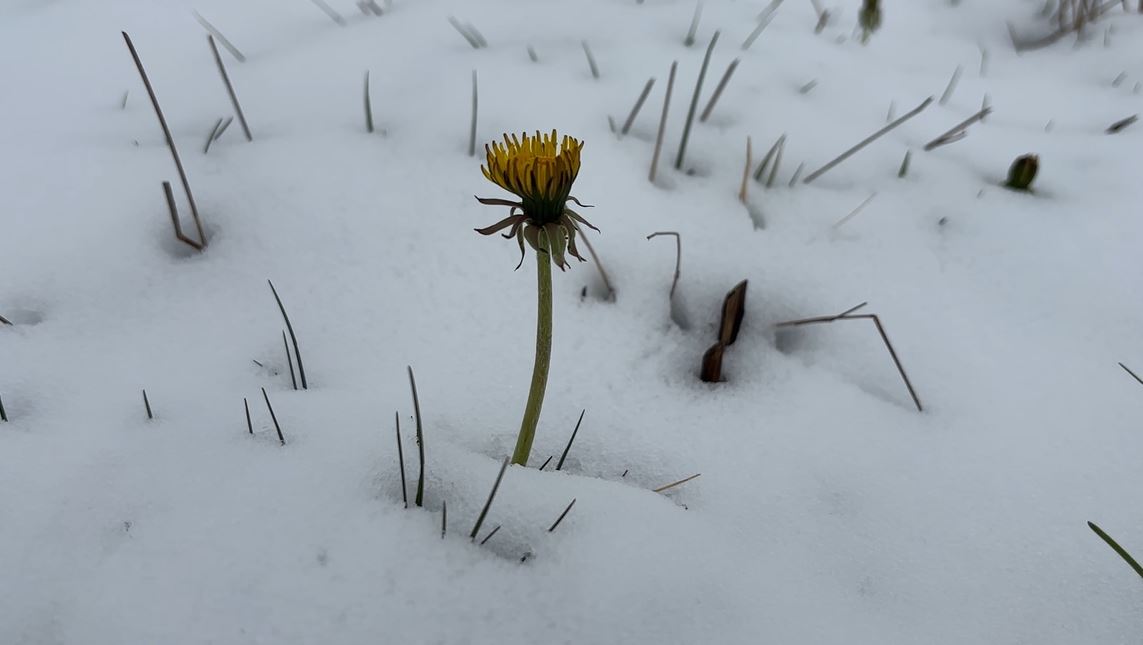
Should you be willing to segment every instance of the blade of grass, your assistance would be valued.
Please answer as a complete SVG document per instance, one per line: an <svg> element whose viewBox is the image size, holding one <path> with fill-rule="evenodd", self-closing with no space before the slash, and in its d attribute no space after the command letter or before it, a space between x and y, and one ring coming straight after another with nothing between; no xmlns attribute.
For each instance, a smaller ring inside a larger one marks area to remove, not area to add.
<svg viewBox="0 0 1143 645"><path fill-rule="evenodd" d="M415 497L415 504L419 507L423 506L425 474L425 461L422 420L414 374L411 366L407 366L415 412L416 428L416 432L419 460L419 471L417 487Z"/></svg>
<svg viewBox="0 0 1143 645"><path fill-rule="evenodd" d="M505 457L486 502L481 510L470 534L470 540L474 541L488 513L510 461L509 457Z"/></svg>
<svg viewBox="0 0 1143 645"><path fill-rule="evenodd" d="M395 411L395 421L396 437L398 450L399 466L401 477L401 481L402 497L405 509L408 509L408 502L405 465L403 455L402 440L400 430L399 413Z"/></svg>
<svg viewBox="0 0 1143 645"><path fill-rule="evenodd" d="M557 461L556 471L560 471L563 465L577 434L587 409L583 409L576 424L572 434L558 462Z"/></svg>
<svg viewBox="0 0 1143 645"><path fill-rule="evenodd" d="M653 77L648 80L628 116L620 132L622 135L626 135L632 126L639 112L650 92L656 80Z"/></svg>
<svg viewBox="0 0 1143 645"><path fill-rule="evenodd" d="M649 182L654 183L664 138L671 96L677 69L677 61L673 61L671 66L668 79L660 122L649 175Z"/></svg>
<svg viewBox="0 0 1143 645"><path fill-rule="evenodd" d="M261 390L266 404L272 420L274 424L277 435L282 446L286 445L285 439L269 399L264 386Z"/></svg>
<svg viewBox="0 0 1143 645"><path fill-rule="evenodd" d="M663 486L655 489L651 492L660 493L690 481L702 475L699 473L693 475L669 484Z"/></svg>
<svg viewBox="0 0 1143 645"><path fill-rule="evenodd" d="M267 280L284 320L289 335L292 342L295 356L297 361L298 372L303 390L308 389L308 384L303 364L298 341L285 308L279 295L271 281Z"/></svg>
<svg viewBox="0 0 1143 645"><path fill-rule="evenodd" d="M1141 577L1143 577L1143 567L1124 549L1112 538L1097 525L1089 521L1088 526L1102 539Z"/></svg>
<svg viewBox="0 0 1143 645"><path fill-rule="evenodd" d="M198 235L201 248L206 248L207 242L194 198L189 185L189 181L177 150L172 134L164 116L153 88L136 49L129 35L125 32L121 32L146 89L161 127L189 204Z"/></svg>
<svg viewBox="0 0 1143 645"><path fill-rule="evenodd" d="M681 171L685 158L686 149L701 93L702 86L711 57L720 33L716 30L709 44L697 79L694 93L691 101L674 167Z"/></svg>
<svg viewBox="0 0 1143 645"><path fill-rule="evenodd" d="M208 34L208 41L215 61L240 124L243 130L244 135L248 142L252 142L253 138L251 133L243 111L217 47L213 36Z"/></svg>
<svg viewBox="0 0 1143 645"><path fill-rule="evenodd" d="M921 112L931 104L933 98L929 97L911 111L887 125L847 150L837 157L808 175L802 182L806 184L811 183L818 178L847 159L854 154L885 134L894 129Z"/></svg>
<svg viewBox="0 0 1143 645"><path fill-rule="evenodd" d="M570 511L576 502L575 497L573 499L560 515L557 519L551 526L548 530L549 533L553 532L559 525L564 519Z"/></svg>

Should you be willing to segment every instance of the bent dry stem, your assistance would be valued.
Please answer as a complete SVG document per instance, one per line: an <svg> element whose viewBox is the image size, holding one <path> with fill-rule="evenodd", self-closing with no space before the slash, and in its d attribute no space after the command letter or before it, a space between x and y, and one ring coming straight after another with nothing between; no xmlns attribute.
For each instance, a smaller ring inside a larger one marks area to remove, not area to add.
<svg viewBox="0 0 1143 645"><path fill-rule="evenodd" d="M539 238L540 246L536 253L537 263L538 297L536 351L532 380L525 411L513 456L512 463L526 466L530 454L546 388L550 363L552 330L552 296L551 261L548 251L550 242L545 234L541 234Z"/></svg>

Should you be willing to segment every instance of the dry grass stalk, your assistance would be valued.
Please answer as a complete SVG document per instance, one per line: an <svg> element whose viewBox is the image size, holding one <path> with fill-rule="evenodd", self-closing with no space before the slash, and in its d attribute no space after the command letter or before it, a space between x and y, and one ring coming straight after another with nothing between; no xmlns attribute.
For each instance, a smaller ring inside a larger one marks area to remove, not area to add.
<svg viewBox="0 0 1143 645"><path fill-rule="evenodd" d="M673 236L676 241L676 260L674 273L671 288L669 294L669 298L673 300L676 292L678 282L680 278L681 270L681 237L678 232L670 231L665 231L661 232L656 232L647 236L648 240L658 236Z"/></svg>
<svg viewBox="0 0 1143 645"><path fill-rule="evenodd" d="M685 478L660 487L652 490L651 492L660 493L683 484L688 482L701 476L701 472Z"/></svg>
<svg viewBox="0 0 1143 645"><path fill-rule="evenodd" d="M885 134L894 129L921 112L931 104L933 98L929 97L908 113L882 128L809 175L802 182L808 184L812 182L847 159L854 154Z"/></svg>
<svg viewBox="0 0 1143 645"><path fill-rule="evenodd" d="M592 77L597 80L600 78L600 74L599 69L588 43L585 39L582 44Z"/></svg>
<svg viewBox="0 0 1143 645"><path fill-rule="evenodd" d="M570 511L576 502L575 497L573 499L560 515L554 523L550 527L548 530L549 533L553 532L560 524L564 519Z"/></svg>
<svg viewBox="0 0 1143 645"><path fill-rule="evenodd" d="M478 89L477 72L474 68L472 72L472 87L471 110L470 132L469 145L469 156L474 157L476 153L476 138L478 107Z"/></svg>
<svg viewBox="0 0 1143 645"><path fill-rule="evenodd" d="M398 449L399 467L401 479L401 486L404 508L408 509L407 480L403 455L403 446L400 429L399 417L399 413L395 411L395 428L397 445Z"/></svg>
<svg viewBox="0 0 1143 645"><path fill-rule="evenodd" d="M698 76L696 80L696 85L685 123L679 148L675 163L675 168L681 171L685 158L686 149L701 93L702 84L706 74L714 48L720 34L716 30L709 44Z"/></svg>
<svg viewBox="0 0 1143 645"><path fill-rule="evenodd" d="M648 80L628 116L620 132L623 135L628 134L640 110L654 85L655 80L653 77Z"/></svg>
<svg viewBox="0 0 1143 645"><path fill-rule="evenodd" d="M720 97L741 60L736 58L728 66L716 87L714 92L700 116L700 122L706 122L710 116Z"/></svg>
<svg viewBox="0 0 1143 645"><path fill-rule="evenodd" d="M923 406L898 356L887 335L879 317L875 314L857 314L853 313L867 304L863 303L840 314L832 316L816 317L779 323L775 326L779 328L802 326L806 325L831 323L841 320L852 320L865 319L872 320L896 367L905 384L908 391L918 411L923 413Z"/></svg>
<svg viewBox="0 0 1143 645"><path fill-rule="evenodd" d="M1123 130L1134 123L1138 120L1138 115L1133 115L1115 122L1106 129L1106 134L1114 134Z"/></svg>
<svg viewBox="0 0 1143 645"><path fill-rule="evenodd" d="M957 86L963 70L959 64L955 69L939 101L939 105L945 105L951 97Z"/></svg>
<svg viewBox="0 0 1143 645"><path fill-rule="evenodd" d="M202 27L215 37L232 56L240 62L245 62L246 58L218 29L204 18L196 11L193 14Z"/></svg>
<svg viewBox="0 0 1143 645"><path fill-rule="evenodd" d="M593 262L601 278L607 293L604 299L611 302L615 301L617 297L617 293L613 286L605 269L588 236L581 229L581 234L580 238L587 247Z"/></svg>
<svg viewBox="0 0 1143 645"><path fill-rule="evenodd" d="M930 151L938 147L959 141L967 136L967 128L979 121L982 121L993 109L986 106L975 114L961 122L923 146L925 151Z"/></svg>
<svg viewBox="0 0 1143 645"><path fill-rule="evenodd" d="M265 388L261 388L262 393L276 431L277 435L282 446L286 445L285 439L269 399Z"/></svg>
<svg viewBox="0 0 1143 645"><path fill-rule="evenodd" d="M244 402L245 416L248 429L248 434L252 435L254 434L252 425L252 421L248 401L248 400L245 396L243 399Z"/></svg>
<svg viewBox="0 0 1143 645"><path fill-rule="evenodd" d="M121 32L146 89L158 119L181 181L187 199L200 241L199 250L205 249L207 242L196 204L189 186L188 180L171 133L156 96L133 42L126 32Z"/></svg>
<svg viewBox="0 0 1143 645"><path fill-rule="evenodd" d="M580 414L572 434L558 462L557 461L556 471L561 471L564 463L572 445L577 435L585 413L587 409L583 409Z"/></svg>
<svg viewBox="0 0 1143 645"><path fill-rule="evenodd" d="M474 541L483 523L492 504L506 470L510 461L509 457L505 457L486 502L481 511L470 533L470 540Z"/></svg>
<svg viewBox="0 0 1143 645"><path fill-rule="evenodd" d="M649 174L649 182L654 183L656 176L658 163L660 156L665 133L670 102L672 92L677 69L677 61L673 61L671 66L669 74L659 126Z"/></svg>
<svg viewBox="0 0 1143 645"><path fill-rule="evenodd" d="M202 251L205 247L205 242L199 242L192 239L185 235L182 230L175 200L170 182L164 181L162 184L164 193L176 238L180 241L198 251Z"/></svg>
<svg viewBox="0 0 1143 645"><path fill-rule="evenodd" d="M418 448L419 462L419 471L417 488L415 496L415 504L419 507L423 506L425 474L425 459L422 421L417 391L414 374L411 366L407 366L414 406L416 426L416 435Z"/></svg>
<svg viewBox="0 0 1143 645"><path fill-rule="evenodd" d="M272 282L267 280L282 315L289 335L292 342L295 357L297 361L298 372L303 390L308 389L308 384L301 355L298 341L285 308Z"/></svg>
<svg viewBox="0 0 1143 645"><path fill-rule="evenodd" d="M213 35L209 35L208 40L212 53L220 74L227 90L229 97L245 136L248 142L252 142L253 138L242 109L234 89L215 42Z"/></svg>
<svg viewBox="0 0 1143 645"><path fill-rule="evenodd" d="M740 203L746 204L748 197L748 185L750 173L750 168L752 164L752 143L751 139L748 135L746 145L746 158L740 190L738 196Z"/></svg>

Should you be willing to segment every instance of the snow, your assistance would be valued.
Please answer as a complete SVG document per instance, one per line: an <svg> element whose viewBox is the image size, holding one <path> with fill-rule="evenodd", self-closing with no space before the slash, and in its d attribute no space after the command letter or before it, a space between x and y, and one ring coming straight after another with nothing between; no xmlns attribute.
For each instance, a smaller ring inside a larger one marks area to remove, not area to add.
<svg viewBox="0 0 1143 645"><path fill-rule="evenodd" d="M858 2L824 1L833 18L819 35L811 3L787 0L749 51L740 49L766 2L707 0L693 47L681 44L696 8L691 0L394 1L383 16L364 17L348 0L329 1L348 23L341 28L308 1L7 0L0 8L0 115L0 314L17 324L0 329L0 393L10 420L0 428L0 643L245 643L1136 643L1143 632L1143 590L1131 570L1084 525L1092 519L1137 555L1143 553L1142 390L1116 363L1143 368L1143 315L1139 308L1138 125L1109 137L1106 126L1139 111L1143 18L1116 8L1090 28L1089 39L1016 55L1004 22L1031 36L1050 29L1037 1L885 1L883 26L864 47L853 37ZM618 292L608 303L591 262L556 275L553 368L530 468L510 467L480 535L503 528L483 547L467 537L518 429L532 363L536 286L530 257L518 272L516 244L472 232L507 215L472 198L502 195L467 154L472 69L479 73L479 143L509 131L558 129L587 141L575 192L602 233L591 237ZM119 31L133 37L175 135L211 241L202 255L174 241L159 184L171 180L190 228L175 169ZM235 123L205 156L200 149L213 122L232 110L193 10L213 22L249 59L224 58L255 138L248 144ZM705 385L695 377L727 290L749 279L744 329L725 357L725 383ZM684 174L672 166L701 58L715 30L720 31L699 110L734 57L742 60L710 118L692 129ZM415 368L425 426L426 507L403 508L392 415L399 410L411 496L417 471L407 364ZM883 125L944 88L958 64L964 72L948 103L937 103L811 184L786 185L799 162L810 172ZM917 412L870 322L841 322L775 333L776 322L837 313L864 301L879 315L926 409ZM756 163L780 134L789 136L775 188L750 183L749 209L737 201L748 135ZM291 389L280 334L283 323L265 280L273 279L297 331L311 389ZM671 60L679 64L657 184L646 181ZM995 111L962 141L924 153L922 145L978 110L985 94ZM1042 160L1032 195L1001 188L1009 162L1032 151ZM673 324L667 297L675 257L673 239L643 239L665 229L683 236L678 301L689 328ZM621 123L648 77L657 82L629 137L612 135L606 115ZM588 410L562 472L536 469L550 455L559 456L582 408ZM475 51L448 24L449 15L476 26L490 45ZM361 91L369 69L377 133L365 134ZM288 443L279 446L259 388L266 387ZM588 40L602 75L592 79L580 42ZM659 495L651 490L696 473L702 476ZM249 399L256 436L247 435L242 398ZM573 498L577 503L555 532L547 529ZM909 176L896 178L905 151L913 150ZM867 207L840 226L833 225L874 193ZM441 503L448 501L448 534L441 540ZM146 420L143 387L157 418Z"/></svg>

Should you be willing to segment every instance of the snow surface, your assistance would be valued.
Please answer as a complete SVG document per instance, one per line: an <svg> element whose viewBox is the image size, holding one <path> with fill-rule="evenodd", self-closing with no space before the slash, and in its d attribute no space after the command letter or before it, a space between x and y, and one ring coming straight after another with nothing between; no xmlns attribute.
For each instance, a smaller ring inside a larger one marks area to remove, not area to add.
<svg viewBox="0 0 1143 645"><path fill-rule="evenodd" d="M349 0L328 0L349 24L341 28L306 0L4 0L0 7L0 313L17 324L0 329L0 391L11 422L0 425L0 642L8 644L297 643L1141 643L1143 585L1084 524L1093 519L1136 555L1143 553L1143 389L1115 364L1143 367L1139 125L1108 137L1107 125L1141 110L1143 16L1113 10L1087 39L1016 55L1004 22L1029 35L1048 32L1039 0L886 0L884 26L865 47L854 36L858 1L823 0L834 17L821 34L810 2L787 0L749 52L740 47L767 3L706 0L694 46L683 46L693 1L395 0L383 17L364 17ZM530 469L510 467L482 532L504 527L483 547L466 538L518 428L531 370L536 292L531 260L515 273L516 244L472 232L507 215L472 198L502 195L467 154L471 70L479 71L479 141L512 131L558 128L587 141L575 194L592 205L593 242L618 289L607 303L591 263L556 275L554 367ZM171 124L211 238L201 256L173 241L159 183L178 179L119 30L132 34ZM231 108L192 8L214 23L249 57L243 64L223 53L256 140L247 144L235 123L204 157L206 131ZM695 378L726 291L749 278L746 320L717 386ZM391 415L400 410L410 484L417 472L406 364L415 367L425 422L426 508L403 509ZM709 121L693 128L684 174L671 168L704 48L720 29L700 109L734 56L743 59ZM815 169L886 122L943 90L957 65L965 71L952 95L811 184L786 185L798 162ZM864 300L881 318L926 408L917 413L871 324L846 322L775 334L780 320L838 313ZM748 135L757 161L782 132L789 136L775 188L751 184L748 209L736 201ZM291 390L269 278L277 285L299 335L311 390ZM646 181L670 61L680 63L657 185ZM985 93L996 110L963 141L926 153L923 144L979 109ZM1034 195L999 187L1012 158L1031 151L1042 159ZM678 328L668 306L674 240L643 238L663 229L683 235ZM607 115L622 123L646 78L657 80L631 134L621 140L608 130ZM535 467L562 450L582 407L587 415L562 473ZM448 24L449 15L476 25L490 46L474 51ZM362 75L371 70L377 133L364 133ZM267 387L288 443L279 446L258 388ZM591 78L580 42L588 39L602 76ZM660 495L650 490L697 472L703 476ZM249 398L257 436L247 435L241 399ZM870 205L840 227L833 224L875 192ZM573 497L577 504L554 533L546 530ZM896 178L905 150L914 151L907 179ZM157 419L145 419L140 389L146 388ZM440 539L441 504L448 501L448 535Z"/></svg>

